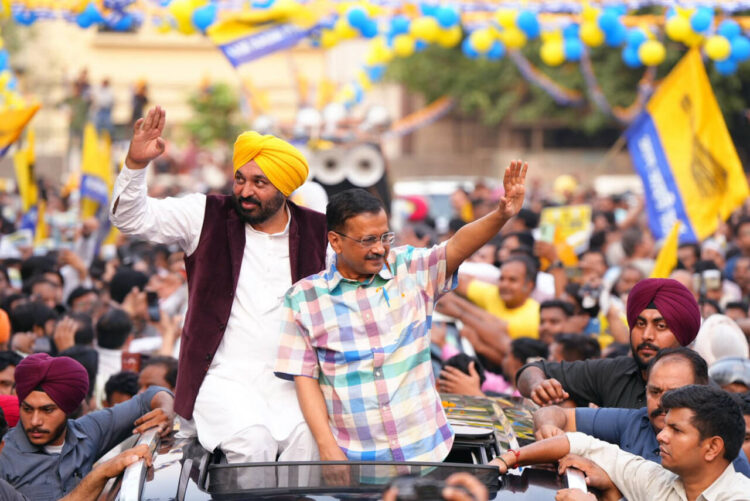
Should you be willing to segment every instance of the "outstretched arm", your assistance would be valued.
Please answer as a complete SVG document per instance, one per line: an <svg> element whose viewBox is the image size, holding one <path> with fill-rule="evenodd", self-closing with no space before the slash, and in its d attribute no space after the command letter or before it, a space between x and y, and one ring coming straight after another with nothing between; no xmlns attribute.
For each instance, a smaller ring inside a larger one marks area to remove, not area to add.
<svg viewBox="0 0 750 501"><path fill-rule="evenodd" d="M447 272L450 276L457 270L459 265L497 234L507 221L516 215L522 207L525 194L525 181L528 165L519 161L512 161L505 171L503 182L505 193L501 199L497 209L484 217L462 227L447 243Z"/></svg>
<svg viewBox="0 0 750 501"><path fill-rule="evenodd" d="M165 111L157 106L136 122L134 126L132 139L124 167L116 179L109 216L112 222L122 233L138 237L155 243L170 244L178 244L188 256L194 251L198 244L203 223L206 201L205 194L193 194L180 198L168 198L160 200L147 197L146 176L145 167L165 150L165 140L161 137L165 124Z"/></svg>

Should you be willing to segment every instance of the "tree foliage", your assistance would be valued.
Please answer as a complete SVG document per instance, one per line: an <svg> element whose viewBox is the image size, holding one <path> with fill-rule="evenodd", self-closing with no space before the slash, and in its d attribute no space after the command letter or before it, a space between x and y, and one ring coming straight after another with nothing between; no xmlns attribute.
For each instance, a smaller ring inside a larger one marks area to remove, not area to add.
<svg viewBox="0 0 750 501"><path fill-rule="evenodd" d="M189 97L188 101L193 113L192 117L186 124L187 129L200 145L206 147L211 146L215 143L233 143L239 133L244 130L240 116L239 100L234 89L225 83L217 83L203 87Z"/></svg>
<svg viewBox="0 0 750 501"><path fill-rule="evenodd" d="M447 94L457 100L459 112L477 118L487 125L506 123L520 124L551 120L560 126L591 133L599 131L606 127L625 127L613 118L600 112L591 100L578 63L565 63L559 67L552 68L542 64L538 56L540 44L537 40L528 44L523 50L524 56L551 79L564 87L582 92L587 97L585 105L577 107L560 106L543 90L524 79L512 61L506 56L502 60L470 59L463 55L460 48L448 49L432 46L408 58L394 60L389 64L387 77L430 101ZM742 64L737 73L730 76L723 76L714 71L712 62L706 62L707 70L718 101L738 147L748 141L748 120L745 114L750 106L750 64ZM600 86L610 105L627 107L635 100L639 81L645 72L644 68L630 69L622 62L620 49L603 47L589 50L594 71ZM657 79L663 78L684 54L685 48L679 44L667 43L667 59L658 69Z"/></svg>

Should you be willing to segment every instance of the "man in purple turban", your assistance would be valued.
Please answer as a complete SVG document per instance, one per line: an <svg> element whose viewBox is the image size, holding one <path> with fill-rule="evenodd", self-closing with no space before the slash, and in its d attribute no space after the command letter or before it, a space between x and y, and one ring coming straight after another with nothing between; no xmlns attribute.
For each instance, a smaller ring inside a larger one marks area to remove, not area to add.
<svg viewBox="0 0 750 501"><path fill-rule="evenodd" d="M59 499L71 492L92 467L93 463L106 452L134 432L140 433L155 426L163 434L171 432L173 415L173 396L166 388L154 387L126 402L107 409L91 413L77 419L68 419L68 415L77 410L87 393L89 385L87 371L79 362L67 357L54 357L40 353L28 356L18 364L15 370L16 389L20 406L20 424L8 432L4 438L5 445L0 454L0 479L5 480L22 494L36 500Z"/></svg>
<svg viewBox="0 0 750 501"><path fill-rule="evenodd" d="M649 362L661 349L689 345L695 338L699 329L701 320L699 307L692 293L678 281L669 279L646 279L637 283L628 296L627 310L632 356L571 362L535 362L522 367L517 375L518 388L522 395L530 398L540 405L557 404L570 398L578 406L586 406L591 402L601 407L640 408L646 406L645 397L646 370Z"/></svg>

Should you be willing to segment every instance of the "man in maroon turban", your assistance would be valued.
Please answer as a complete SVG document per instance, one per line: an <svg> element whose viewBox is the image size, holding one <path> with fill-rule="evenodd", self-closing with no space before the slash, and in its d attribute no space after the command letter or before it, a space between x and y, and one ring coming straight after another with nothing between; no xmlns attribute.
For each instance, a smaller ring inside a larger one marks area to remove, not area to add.
<svg viewBox="0 0 750 501"><path fill-rule="evenodd" d="M165 388L154 386L130 400L108 409L94 412L77 419L68 419L68 415L76 410L87 394L89 383L87 371L79 362L67 357L53 357L41 353L28 356L18 364L15 370L16 391L20 405L20 423L4 436L5 445L0 454L0 480L5 480L22 494L36 500L59 499L71 492L92 467L93 463L106 452L133 433L140 433L155 426L163 435L171 431L173 415L173 395Z"/></svg>
<svg viewBox="0 0 750 501"><path fill-rule="evenodd" d="M701 321L699 306L691 292L679 282L669 279L646 279L637 283L628 296L627 310L632 356L571 362L535 362L522 367L517 375L518 389L522 395L530 398L540 405L557 404L570 398L578 407L593 403L600 407L640 408L645 406L645 392L646 370L649 362L661 349L689 345L696 337Z"/></svg>

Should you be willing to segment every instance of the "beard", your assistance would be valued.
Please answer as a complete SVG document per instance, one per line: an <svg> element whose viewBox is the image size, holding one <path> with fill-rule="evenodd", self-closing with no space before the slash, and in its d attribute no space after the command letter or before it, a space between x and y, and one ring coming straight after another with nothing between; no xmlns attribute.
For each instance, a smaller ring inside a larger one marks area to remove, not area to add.
<svg viewBox="0 0 750 501"><path fill-rule="evenodd" d="M647 361L643 359L639 356L638 351L642 348L646 347L658 353L660 349L659 347L650 343L644 342L633 348L631 344L631 349L633 357L637 364L639 369L643 371L647 369L650 362L653 357Z"/></svg>
<svg viewBox="0 0 750 501"><path fill-rule="evenodd" d="M254 197L239 197L233 194L232 200L235 210L243 222L247 224L254 225L260 224L266 221L278 212L284 205L286 198L280 191L276 195L265 203ZM257 207L251 210L243 209L242 202L256 203Z"/></svg>
<svg viewBox="0 0 750 501"><path fill-rule="evenodd" d="M67 424L67 420L64 420L57 428L51 431L40 427L33 427L24 429L27 435L27 439L31 433L44 433L48 434L48 438L44 443L40 444L33 444L42 447L51 444L58 440L66 430ZM32 441L29 439L30 443Z"/></svg>

